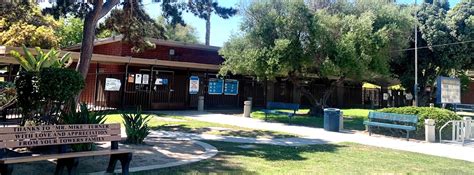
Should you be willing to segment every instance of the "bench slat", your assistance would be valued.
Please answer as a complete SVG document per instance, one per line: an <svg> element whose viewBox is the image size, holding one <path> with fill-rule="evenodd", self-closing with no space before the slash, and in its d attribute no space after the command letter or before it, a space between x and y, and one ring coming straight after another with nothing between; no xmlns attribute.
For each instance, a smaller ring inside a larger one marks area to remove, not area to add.
<svg viewBox="0 0 474 175"><path fill-rule="evenodd" d="M62 125L47 125L37 126L15 127L6 127L0 128L0 134L25 133L37 132L60 131L67 131L88 130L102 130L107 129L116 130L120 130L120 124L118 123L115 123L111 124L84 124Z"/></svg>
<svg viewBox="0 0 474 175"><path fill-rule="evenodd" d="M298 104L289 103L273 102L268 102L267 105L267 109L285 109L298 110L300 105Z"/></svg>
<svg viewBox="0 0 474 175"><path fill-rule="evenodd" d="M122 132L119 130L110 130L106 129L104 130L91 130L71 131L41 132L31 132L27 133L11 134L0 135L0 141L4 141L2 142L13 140L17 140L19 141L27 139L41 139L62 138L70 138L74 137L93 136L103 136L118 135Z"/></svg>
<svg viewBox="0 0 474 175"><path fill-rule="evenodd" d="M56 145L71 144L84 143L103 142L114 141L118 141L122 140L120 135L115 135L117 136L109 136L87 137L80 137L68 138L46 139L35 140L25 141L13 141L1 142L0 144L0 148L7 148L28 147L37 146Z"/></svg>
<svg viewBox="0 0 474 175"><path fill-rule="evenodd" d="M397 122L416 123L418 122L418 117L415 115L397 114L393 113L389 113L377 112L371 111L369 114L368 118L371 119L376 119L392 121Z"/></svg>
<svg viewBox="0 0 474 175"><path fill-rule="evenodd" d="M54 154L44 155L34 156L30 156L16 157L6 158L0 159L0 164L12 164L17 163L32 162L45 160L56 159L70 158L81 157L87 157L94 156L109 155L118 154L131 153L134 151L132 150L123 149L120 149L116 150L103 150L95 151L75 152L70 153Z"/></svg>
<svg viewBox="0 0 474 175"><path fill-rule="evenodd" d="M375 122L364 121L364 123L365 125L376 126L388 128L400 129L405 130L409 130L411 131L416 130L416 127L412 126L401 125L385 123Z"/></svg>

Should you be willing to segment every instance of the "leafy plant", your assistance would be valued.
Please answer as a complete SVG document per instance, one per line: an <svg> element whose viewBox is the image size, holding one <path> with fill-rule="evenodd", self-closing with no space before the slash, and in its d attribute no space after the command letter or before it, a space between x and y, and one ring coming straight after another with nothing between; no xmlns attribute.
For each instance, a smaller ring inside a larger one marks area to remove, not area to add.
<svg viewBox="0 0 474 175"><path fill-rule="evenodd" d="M70 66L72 64L72 60L69 52L60 57L60 52L55 50L54 48L50 50L45 54L42 49L38 47L35 47L36 51L36 56L23 45L22 45L24 55L21 55L18 51L13 50L9 53L20 63L21 67L27 71L39 71L43 68L49 68L47 67L58 68L62 68Z"/></svg>
<svg viewBox="0 0 474 175"><path fill-rule="evenodd" d="M420 138L424 138L424 128L425 130L424 123L425 119L433 119L435 120L436 130L439 131L440 127L450 120L459 120L462 118L455 113L446 109L439 108L421 107L417 107L407 106L409 107L390 108L386 108L378 110L381 112L404 114L417 115L418 117L417 129L415 132L415 137Z"/></svg>
<svg viewBox="0 0 474 175"><path fill-rule="evenodd" d="M151 116L150 115L142 116L142 112L141 108L138 108L136 112L132 114L123 112L122 114L122 118L123 118L127 136L126 143L137 144L142 144L144 139L149 135L150 128L149 127L147 123L148 123L151 118Z"/></svg>
<svg viewBox="0 0 474 175"><path fill-rule="evenodd" d="M18 102L20 107L21 107L23 119L22 125L27 121L32 121L38 124L57 124L59 112L65 107L67 107L73 100L80 90L85 86L84 79L77 71L71 69L61 68L44 68L39 71L21 71L15 82L18 95Z"/></svg>
<svg viewBox="0 0 474 175"><path fill-rule="evenodd" d="M80 111L77 111L74 104L71 105L71 110L69 112L65 111L62 114L60 118L61 119L61 123L66 124L104 124L107 113L105 112L98 111L98 112L91 111L87 108L87 104L83 103L81 104L80 105ZM94 150L96 149L95 144L91 143L83 143L79 144L75 144L71 145L72 150L75 151L87 151Z"/></svg>
<svg viewBox="0 0 474 175"><path fill-rule="evenodd" d="M82 103L81 105L80 103L80 111L75 110L75 105L71 105L72 110L61 115L61 123L66 124L102 124L105 122L105 118L107 114L106 112L98 111L91 111L87 108L87 104L86 103Z"/></svg>
<svg viewBox="0 0 474 175"><path fill-rule="evenodd" d="M0 82L0 110L2 110L12 105L16 102L17 96L16 90L14 84L10 82Z"/></svg>

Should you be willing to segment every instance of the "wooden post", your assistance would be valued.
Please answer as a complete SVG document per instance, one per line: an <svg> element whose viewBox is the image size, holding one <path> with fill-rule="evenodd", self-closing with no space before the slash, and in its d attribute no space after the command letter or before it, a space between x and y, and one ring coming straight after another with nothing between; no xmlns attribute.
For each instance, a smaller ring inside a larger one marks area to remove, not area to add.
<svg viewBox="0 0 474 175"><path fill-rule="evenodd" d="M125 94L127 85L128 81L127 83L128 75L128 71L129 63L126 63L125 66L125 72L124 79L123 83L124 82L122 90L121 98L122 102L122 109L126 108L125 107Z"/></svg>

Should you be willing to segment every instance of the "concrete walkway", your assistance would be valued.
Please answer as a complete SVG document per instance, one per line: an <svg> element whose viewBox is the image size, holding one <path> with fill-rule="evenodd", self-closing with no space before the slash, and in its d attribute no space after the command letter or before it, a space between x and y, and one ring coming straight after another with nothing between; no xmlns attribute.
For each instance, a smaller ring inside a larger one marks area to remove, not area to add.
<svg viewBox="0 0 474 175"><path fill-rule="evenodd" d="M314 128L302 126L286 125L288 124L265 122L261 120L230 115L191 111L168 111L166 112L160 111L160 113L165 113L171 115L176 115L188 117L197 120L216 123L231 125L262 130L269 130L290 133L303 136L304 140L297 140L301 145L308 144L320 144L346 142L352 142L367 145L393 149L420 153L474 162L474 147L470 146L464 146L454 144L429 143L417 141L407 141L403 139L385 137L369 136L363 133L345 132L329 132L325 131L321 128ZM291 144L290 140L286 141L281 141L287 144Z"/></svg>

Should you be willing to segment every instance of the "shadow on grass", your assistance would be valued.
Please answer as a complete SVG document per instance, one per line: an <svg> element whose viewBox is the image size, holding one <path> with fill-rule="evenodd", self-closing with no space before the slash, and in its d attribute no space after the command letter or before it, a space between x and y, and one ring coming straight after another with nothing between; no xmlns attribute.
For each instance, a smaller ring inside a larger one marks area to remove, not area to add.
<svg viewBox="0 0 474 175"><path fill-rule="evenodd" d="M251 164L261 166L271 166L271 161L303 161L308 160L302 154L315 153L319 152L332 153L345 146L343 145L338 145L328 144L296 147L290 146L281 146L258 144L247 144L233 143L214 141L204 141L216 147L220 151L217 155L211 159L187 165L154 170L147 172L132 173L135 174L145 175L152 174L257 174L260 172L254 171L249 171L245 164L240 164L238 159L242 158L254 160ZM253 146L250 148L244 148L240 146L251 145Z"/></svg>
<svg viewBox="0 0 474 175"><path fill-rule="evenodd" d="M273 131L255 130L241 130L225 129L219 130L221 129L214 129L207 127L196 128L188 126L184 124L166 124L150 128L153 130L172 131L190 133L205 134L203 133L225 136L251 137L252 138L262 137L271 138L289 138L298 137L295 135L286 134L278 133Z"/></svg>
<svg viewBox="0 0 474 175"><path fill-rule="evenodd" d="M254 138L259 137L281 138L291 138L296 137L298 136L286 134L280 134L272 131L254 130L244 131L246 130L223 130L225 131L220 131L220 134L218 135L229 136L250 137Z"/></svg>
<svg viewBox="0 0 474 175"><path fill-rule="evenodd" d="M180 132L195 133L202 133L207 132L212 130L209 128L193 128L188 126L184 124L165 124L163 125L162 125L150 128L153 130L157 130L172 131Z"/></svg>

